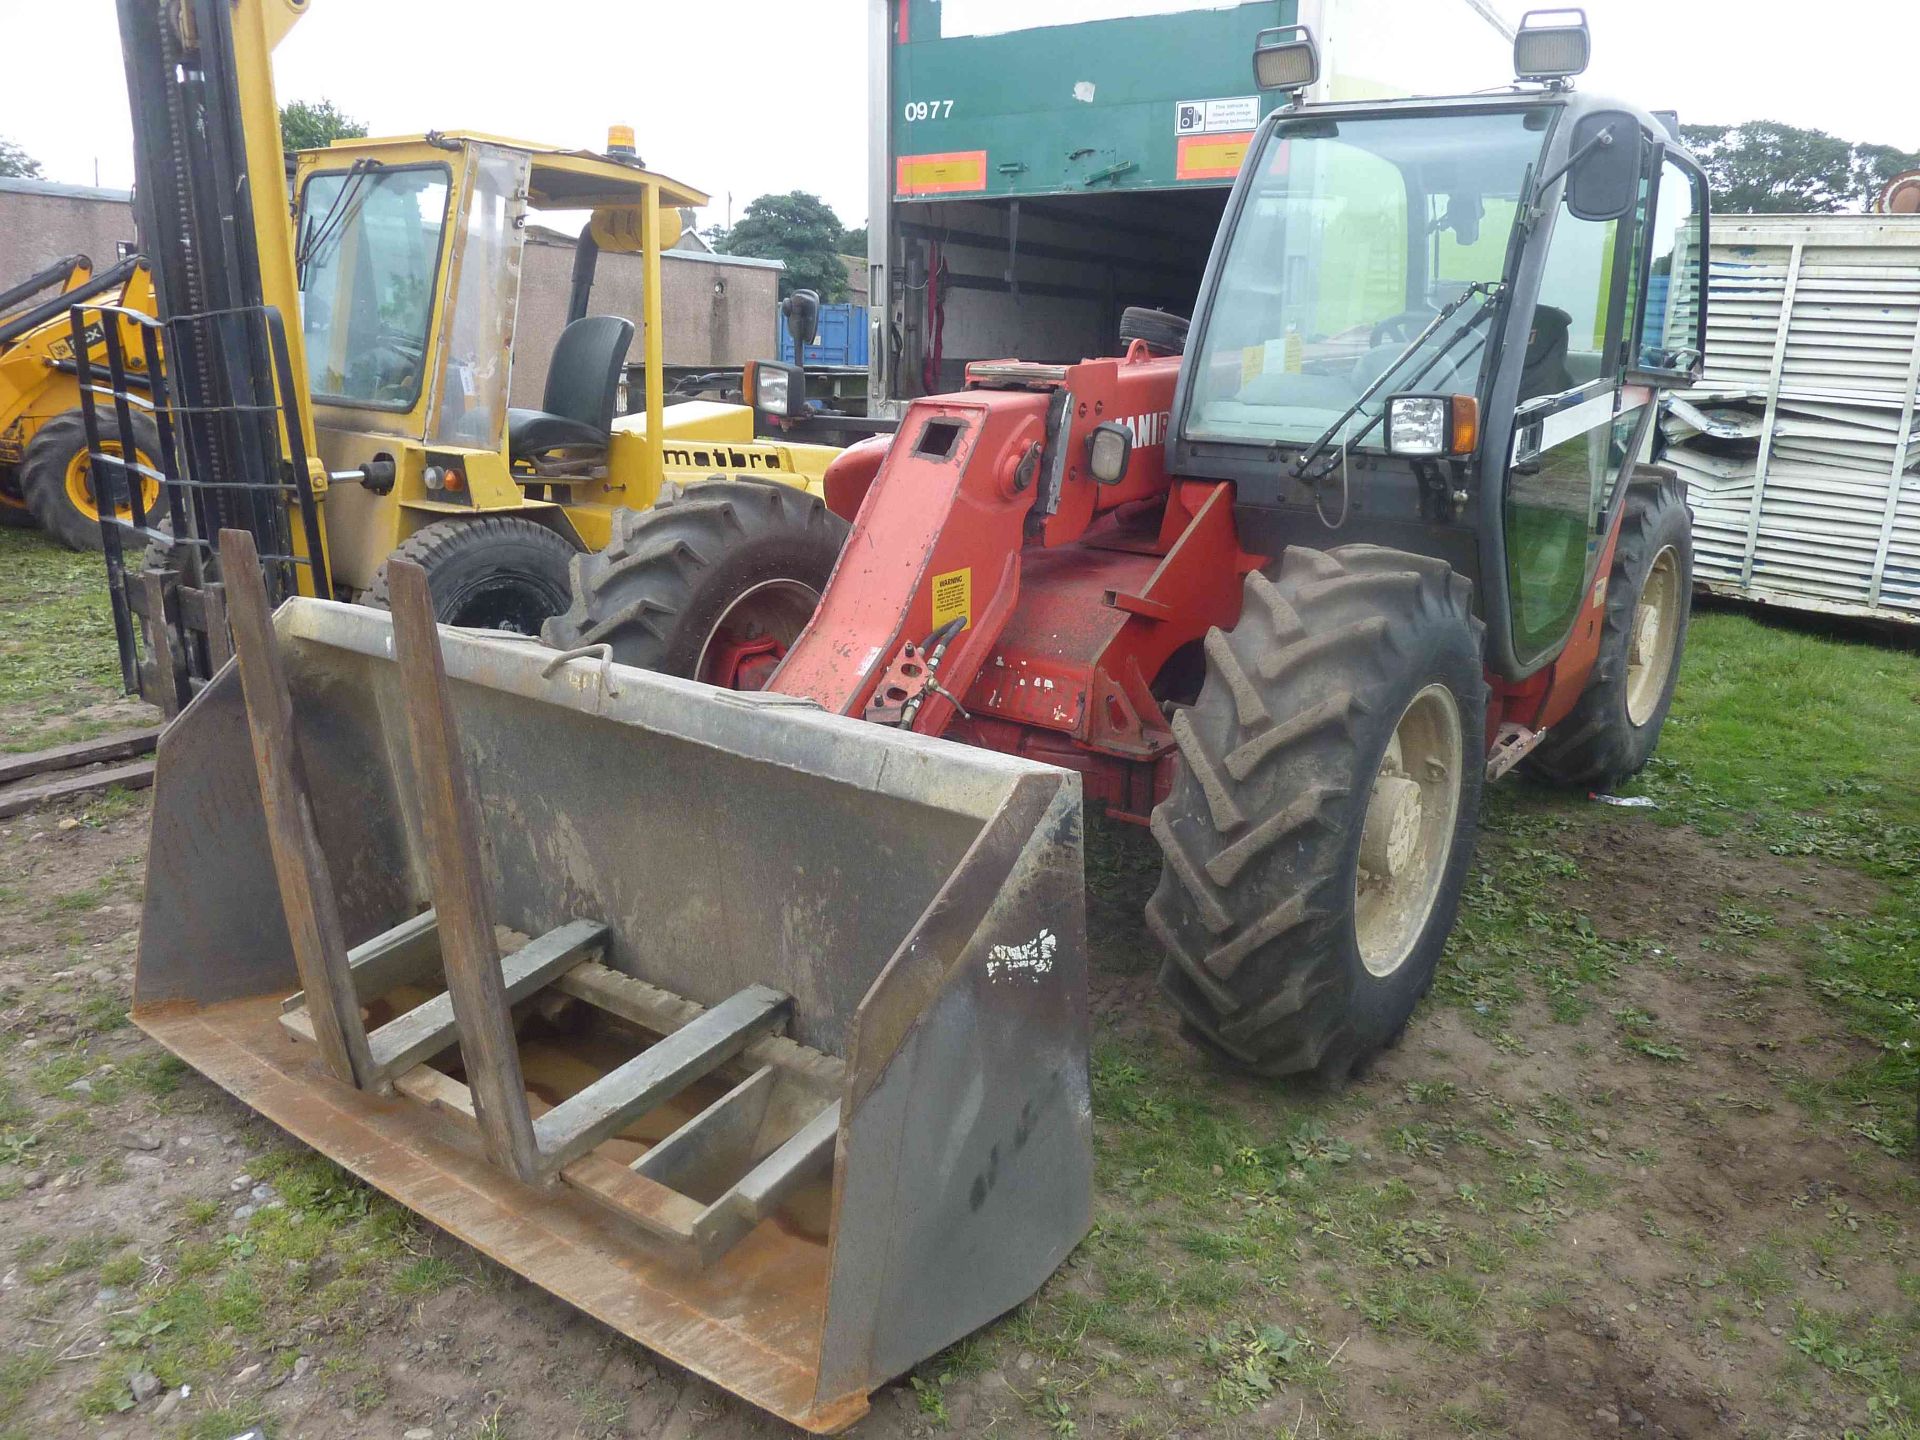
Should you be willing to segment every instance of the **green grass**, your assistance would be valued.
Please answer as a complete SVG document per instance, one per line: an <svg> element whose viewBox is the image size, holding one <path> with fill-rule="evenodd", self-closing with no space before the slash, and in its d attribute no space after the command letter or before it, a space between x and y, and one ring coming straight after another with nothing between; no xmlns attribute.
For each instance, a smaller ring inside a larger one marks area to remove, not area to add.
<svg viewBox="0 0 1920 1440"><path fill-rule="evenodd" d="M0 634L0 713L12 718L0 749L20 752L87 738L124 725L126 721L65 719L84 706L116 699L121 694L104 565L99 555L69 552L36 531L0 529L0 611L9 618L4 634Z"/></svg>
<svg viewBox="0 0 1920 1440"><path fill-rule="evenodd" d="M1920 682L1920 654L1890 643L1833 637L1736 613L1710 612L1696 616L1680 688L1657 757L1633 788L1659 799L1666 820L1736 838L1781 856L1801 856L1858 871L1886 887L1870 914L1831 917L1805 936L1804 963L1810 983L1878 1053L1836 1081L1832 1098L1855 1112L1852 1130L1894 1154L1914 1145L1914 1094L1920 1086L1920 967L1913 938L1920 933ZM1771 931L1774 916L1722 912L1722 928L1749 935Z"/></svg>
<svg viewBox="0 0 1920 1440"><path fill-rule="evenodd" d="M247 1352L266 1350L288 1335L324 1330L336 1335L350 1357L355 1336L386 1320L380 1287L397 1271L396 1294L424 1295L456 1282L462 1274L447 1262L417 1254L422 1242L411 1217L317 1155L283 1149L254 1160L254 1175L277 1189L285 1204L257 1212L239 1233L187 1239L165 1257L110 1333L111 1348L79 1405L86 1416L111 1415L122 1400L129 1368L148 1368L168 1386L205 1383ZM141 1262L105 1259L118 1246L111 1237L91 1236L75 1242L55 1260L28 1272L35 1281L100 1265L121 1280L138 1279ZM347 1363L358 1409L377 1405L369 1378ZM186 1217L196 1225L216 1220L218 1206L195 1206Z"/></svg>

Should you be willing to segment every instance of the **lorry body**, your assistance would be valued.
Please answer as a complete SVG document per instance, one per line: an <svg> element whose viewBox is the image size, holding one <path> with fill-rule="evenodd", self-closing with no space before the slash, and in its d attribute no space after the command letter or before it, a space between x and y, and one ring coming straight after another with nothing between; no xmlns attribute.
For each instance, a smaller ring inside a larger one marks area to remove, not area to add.
<svg viewBox="0 0 1920 1440"><path fill-rule="evenodd" d="M1261 30L1305 24L1320 48L1323 72L1305 99L1324 103L1473 90L1509 82L1512 32L1484 0L1436 0L1413 6L1386 0L1071 0L1039 6L1003 0L869 0L871 413L893 415L907 398L958 388L969 361L1011 356L1064 364L1119 350L1117 320L1128 305L1190 313L1234 177L1260 119L1282 102L1256 88L1248 60Z"/></svg>

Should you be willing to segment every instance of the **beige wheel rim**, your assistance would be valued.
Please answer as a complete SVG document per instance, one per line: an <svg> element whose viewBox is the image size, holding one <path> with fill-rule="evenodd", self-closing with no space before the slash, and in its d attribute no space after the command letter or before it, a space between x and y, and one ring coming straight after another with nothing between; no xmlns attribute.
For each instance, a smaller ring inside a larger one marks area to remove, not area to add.
<svg viewBox="0 0 1920 1440"><path fill-rule="evenodd" d="M1626 705L1629 722L1637 727L1647 724L1660 702L1673 661L1681 611L1680 572L1676 551L1668 546L1655 556L1633 615L1628 658Z"/></svg>
<svg viewBox="0 0 1920 1440"><path fill-rule="evenodd" d="M1452 848L1465 760L1459 707L1447 687L1434 683L1417 694L1400 717L1372 785L1362 830L1354 899L1355 936L1362 960L1370 974L1384 979L1401 968L1413 952L1433 909Z"/></svg>

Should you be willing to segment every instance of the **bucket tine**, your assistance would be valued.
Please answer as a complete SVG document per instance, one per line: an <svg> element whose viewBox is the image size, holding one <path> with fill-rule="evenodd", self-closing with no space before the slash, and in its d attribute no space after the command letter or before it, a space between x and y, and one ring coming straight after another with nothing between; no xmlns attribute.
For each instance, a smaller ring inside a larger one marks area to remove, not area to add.
<svg viewBox="0 0 1920 1440"><path fill-rule="evenodd" d="M410 743L418 781L432 893L438 918L442 960L478 1125L490 1159L526 1182L539 1180L541 1168L482 867L477 816L455 730L436 622L424 568L395 558L388 563L395 652L404 695Z"/></svg>
<svg viewBox="0 0 1920 1440"><path fill-rule="evenodd" d="M308 999L315 1040L325 1064L337 1079L357 1087L371 1083L375 1072L348 965L348 953L328 864L319 844L305 768L294 737L292 705L271 620L263 574L252 535L229 528L220 535L222 569L228 589L228 605L270 847L297 969Z"/></svg>

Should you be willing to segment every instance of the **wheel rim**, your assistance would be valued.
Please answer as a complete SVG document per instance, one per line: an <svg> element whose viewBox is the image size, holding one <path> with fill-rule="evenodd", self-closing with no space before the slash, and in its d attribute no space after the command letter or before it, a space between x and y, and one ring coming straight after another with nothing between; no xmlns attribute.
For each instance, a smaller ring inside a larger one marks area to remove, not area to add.
<svg viewBox="0 0 1920 1440"><path fill-rule="evenodd" d="M82 448L69 459L65 479L65 489L68 503L74 510L96 523L100 518L100 510L92 480L90 452ZM150 477L143 475L139 477L143 513L152 516L158 500L160 486ZM103 441L100 448L105 454L122 455L123 451L118 441ZM123 504L116 507L116 515L131 516L130 506ZM151 465L149 458L136 453L136 459L141 463Z"/></svg>
<svg viewBox="0 0 1920 1440"><path fill-rule="evenodd" d="M1679 561L1673 547L1666 547L1655 556L1633 614L1627 674L1626 701L1628 718L1637 728L1650 720L1663 694L1675 651L1681 607Z"/></svg>
<svg viewBox="0 0 1920 1440"><path fill-rule="evenodd" d="M820 592L802 582L786 579L764 581L743 592L724 610L704 640L693 677L725 689L761 690L814 613L820 599Z"/></svg>
<svg viewBox="0 0 1920 1440"><path fill-rule="evenodd" d="M1363 827L1353 906L1356 941L1366 970L1377 978L1391 976L1409 959L1430 917L1451 854L1465 760L1458 703L1445 685L1433 684L1418 693L1402 713L1373 781Z"/></svg>

